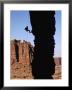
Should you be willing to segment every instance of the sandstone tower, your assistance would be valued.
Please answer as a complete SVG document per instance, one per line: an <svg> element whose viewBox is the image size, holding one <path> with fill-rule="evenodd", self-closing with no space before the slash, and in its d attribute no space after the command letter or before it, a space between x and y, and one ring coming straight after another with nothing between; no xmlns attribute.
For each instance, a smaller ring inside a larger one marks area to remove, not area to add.
<svg viewBox="0 0 72 90"><path fill-rule="evenodd" d="M17 62L28 65L31 63L31 58L30 55L31 57L30 48L33 48L33 46L29 43L25 41L15 40L11 40L11 64L15 63L16 62Z"/></svg>
<svg viewBox="0 0 72 90"><path fill-rule="evenodd" d="M34 76L35 79L52 79L52 75L54 74L55 70L55 65L53 56L54 54L55 40L54 42L55 27L55 19L54 14L55 16L55 11L30 11L30 17L32 28L32 32L35 37L34 44L35 44L34 51L34 59L32 63L32 72Z"/></svg>

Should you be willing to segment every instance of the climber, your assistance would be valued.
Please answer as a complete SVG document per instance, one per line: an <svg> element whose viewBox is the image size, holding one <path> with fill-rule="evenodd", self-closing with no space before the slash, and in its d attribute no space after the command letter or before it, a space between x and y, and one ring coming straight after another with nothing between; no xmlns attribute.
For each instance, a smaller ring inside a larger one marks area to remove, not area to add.
<svg viewBox="0 0 72 90"><path fill-rule="evenodd" d="M24 30L28 32L29 30L29 33L33 33L28 29L28 26L26 26Z"/></svg>

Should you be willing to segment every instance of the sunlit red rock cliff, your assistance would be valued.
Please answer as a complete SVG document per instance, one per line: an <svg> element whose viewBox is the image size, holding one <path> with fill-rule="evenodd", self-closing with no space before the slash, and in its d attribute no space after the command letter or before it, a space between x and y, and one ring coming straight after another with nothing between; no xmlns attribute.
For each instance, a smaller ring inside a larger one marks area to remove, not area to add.
<svg viewBox="0 0 72 90"><path fill-rule="evenodd" d="M10 48L11 54L10 55L11 59L10 63L11 67L10 69L11 75L11 79L33 79L32 70L31 65L33 58L33 51L34 53L33 47L30 42L28 42L24 40L23 41L19 40L11 40L10 45L11 43ZM60 79L61 77L61 58L59 57L55 58L54 58L56 66L55 69L55 74L53 76L54 79Z"/></svg>

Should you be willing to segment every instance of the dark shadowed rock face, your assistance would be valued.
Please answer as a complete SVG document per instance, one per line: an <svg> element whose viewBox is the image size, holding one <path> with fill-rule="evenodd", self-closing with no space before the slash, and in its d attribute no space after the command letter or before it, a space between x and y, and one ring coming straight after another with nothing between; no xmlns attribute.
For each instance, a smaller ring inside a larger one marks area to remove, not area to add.
<svg viewBox="0 0 72 90"><path fill-rule="evenodd" d="M14 62L18 62L24 64L24 63L28 65L31 63L32 59L31 55L32 57L31 53L34 51L32 51L33 49L33 47L29 42L17 40L11 40L11 64L16 63Z"/></svg>
<svg viewBox="0 0 72 90"><path fill-rule="evenodd" d="M55 27L55 19L54 14L55 16L55 11L30 11L30 17L32 28L32 32L35 37L34 44L35 44L34 51L34 59L32 63L32 72L34 76L35 79L52 79L52 76L55 72L55 64L53 56L54 54L55 40L54 41Z"/></svg>

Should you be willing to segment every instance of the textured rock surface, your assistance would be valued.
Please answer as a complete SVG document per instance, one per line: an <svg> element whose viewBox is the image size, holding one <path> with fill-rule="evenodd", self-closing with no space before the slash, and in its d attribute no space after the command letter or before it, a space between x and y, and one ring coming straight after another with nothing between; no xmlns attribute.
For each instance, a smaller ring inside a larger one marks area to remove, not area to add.
<svg viewBox="0 0 72 90"><path fill-rule="evenodd" d="M61 73L62 75L61 70L61 65L57 65L56 67L55 65L55 72L53 76L53 79L61 79Z"/></svg>
<svg viewBox="0 0 72 90"><path fill-rule="evenodd" d="M32 59L32 53L31 55L32 51L30 50L33 50L33 47L29 42L17 40L11 40L11 64L10 62L11 66L10 70L11 74L11 79L15 78L19 79L18 78L20 79L23 78L30 79L28 78L33 78L32 73L31 65Z"/></svg>
<svg viewBox="0 0 72 90"><path fill-rule="evenodd" d="M16 64L15 62L12 66L11 64L11 79L32 79L33 78L32 73L31 65L24 64L16 62Z"/></svg>
<svg viewBox="0 0 72 90"><path fill-rule="evenodd" d="M11 79L33 79L34 78L32 74L32 69L31 65L22 64L17 62L12 65L11 66ZM61 65L57 66L55 68L55 74L53 75L53 79L61 79Z"/></svg>
<svg viewBox="0 0 72 90"><path fill-rule="evenodd" d="M32 69L31 64L32 60L31 62L32 59L30 58L34 58L29 56L31 55L29 51L30 51L30 49L31 47L33 51L33 47L29 42L23 41L24 42L18 41L15 42L13 39L11 42L11 69L10 67L11 77L10 75L11 79L33 79L34 78L32 74ZM55 74L53 76L54 79L60 79L61 77L61 58L57 58L53 59L55 60L56 67L55 68ZM16 55L15 44L17 44L19 48L18 52L19 51L18 55L19 54L18 56L20 57L18 58L16 58ZM18 59L20 60L17 60Z"/></svg>
<svg viewBox="0 0 72 90"><path fill-rule="evenodd" d="M62 65L61 64L61 58L59 57L55 57L54 59L56 66Z"/></svg>
<svg viewBox="0 0 72 90"><path fill-rule="evenodd" d="M12 64L16 62L17 62L28 65L31 63L30 56L30 49L34 50L32 49L33 47L29 42L17 40L12 40L11 43L11 64Z"/></svg>

